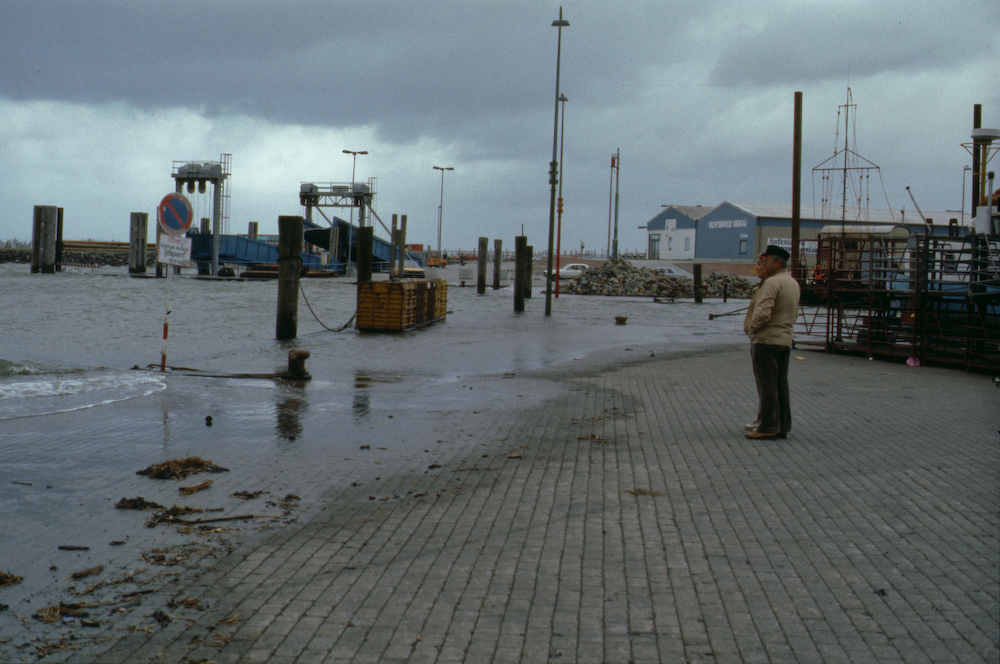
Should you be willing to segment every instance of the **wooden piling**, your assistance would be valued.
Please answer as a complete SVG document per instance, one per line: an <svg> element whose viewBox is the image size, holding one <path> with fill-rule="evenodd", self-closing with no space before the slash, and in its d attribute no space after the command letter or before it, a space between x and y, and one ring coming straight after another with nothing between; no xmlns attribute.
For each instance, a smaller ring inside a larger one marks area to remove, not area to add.
<svg viewBox="0 0 1000 664"><path fill-rule="evenodd" d="M129 269L129 274L146 274L146 260L148 229L148 213L142 212L131 212L130 220Z"/></svg>
<svg viewBox="0 0 1000 664"><path fill-rule="evenodd" d="M486 288L486 270L488 255L488 238L480 236L479 240L477 260L478 260L477 283L477 294L481 295L485 294Z"/></svg>
<svg viewBox="0 0 1000 664"><path fill-rule="evenodd" d="M398 227L398 215L394 213L391 218L390 241L390 273L391 277L402 277L402 262L401 248L399 244ZM397 268L397 251L400 251L398 269Z"/></svg>
<svg viewBox="0 0 1000 664"><path fill-rule="evenodd" d="M525 308L524 297L524 278L525 274L524 263L526 262L527 246L527 240L526 236L516 236L515 241L514 296L514 313L523 312Z"/></svg>
<svg viewBox="0 0 1000 664"><path fill-rule="evenodd" d="M248 238L256 240L258 235L259 224L255 221L249 221L248 224Z"/></svg>
<svg viewBox="0 0 1000 664"><path fill-rule="evenodd" d="M42 206L35 205L33 211L32 239L31 252L31 266L30 271L32 274L40 272L41 256L41 239L42 235L41 210Z"/></svg>
<svg viewBox="0 0 1000 664"><path fill-rule="evenodd" d="M297 311L300 277L302 265L301 253L303 246L303 218L295 216L279 216L278 301L277 305L276 340L285 340L297 338Z"/></svg>
<svg viewBox="0 0 1000 664"><path fill-rule="evenodd" d="M694 293L694 299L695 303L702 303L702 264L693 264L693 277L694 283L693 287Z"/></svg>
<svg viewBox="0 0 1000 664"><path fill-rule="evenodd" d="M523 266L524 272L525 272L523 284L524 290L524 297L529 300L532 296L533 268L533 246L529 244L526 248L526 254Z"/></svg>
<svg viewBox="0 0 1000 664"><path fill-rule="evenodd" d="M494 258L493 281L493 290L500 290L501 272L501 257L502 239L494 239Z"/></svg>
<svg viewBox="0 0 1000 664"><path fill-rule="evenodd" d="M406 246L407 215L403 214L400 218L400 238L399 242L400 250L400 276L403 276L403 270L405 266Z"/></svg>
<svg viewBox="0 0 1000 664"><path fill-rule="evenodd" d="M57 210L57 219L55 245L55 256L54 261L55 269L58 273L62 271L63 249L63 232L64 208L60 207Z"/></svg>
<svg viewBox="0 0 1000 664"><path fill-rule="evenodd" d="M369 282L372 280L372 260L374 229L372 226L358 228L357 244L358 242L358 283Z"/></svg>
<svg viewBox="0 0 1000 664"><path fill-rule="evenodd" d="M34 270L34 258L36 250L33 246L33 271L44 273L55 273L56 242L58 223L58 208L54 206L35 206L37 218L36 222L38 230L37 246L38 260L38 269Z"/></svg>

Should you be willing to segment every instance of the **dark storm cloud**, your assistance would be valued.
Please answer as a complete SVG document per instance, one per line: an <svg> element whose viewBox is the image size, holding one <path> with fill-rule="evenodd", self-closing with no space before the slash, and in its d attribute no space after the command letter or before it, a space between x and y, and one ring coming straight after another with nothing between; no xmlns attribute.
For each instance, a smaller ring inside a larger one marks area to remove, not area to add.
<svg viewBox="0 0 1000 664"><path fill-rule="evenodd" d="M0 32L0 95L13 100L51 100L93 104L119 100L147 109L188 107L211 115L244 114L274 122L345 126L375 124L386 139L404 142L424 134L480 133L485 123L516 124L520 117L549 107L554 76L555 30L549 25L558 15L558 5L509 2L242 2L102 2L70 3L41 0L7 8ZM574 83L574 94L593 103L635 79L660 56L647 45L656 34L681 20L679 12L660 3L638 2L598 8L567 4L566 15L572 26L564 34L564 81ZM506 145L517 144L517 132Z"/></svg>
<svg viewBox="0 0 1000 664"><path fill-rule="evenodd" d="M960 65L985 44L988 56L995 58L997 53L988 54L989 46L996 44L996 35L988 36L985 43L975 37L975 16L1000 19L1000 5L990 2L969 2L967 21L955 16L953 3L916 3L908 2L854 3L833 2L820 4L788 2L777 4L755 17L761 28L747 28L730 41L721 54L712 73L712 83L720 85L794 85L884 74L912 74L924 71L945 71Z"/></svg>

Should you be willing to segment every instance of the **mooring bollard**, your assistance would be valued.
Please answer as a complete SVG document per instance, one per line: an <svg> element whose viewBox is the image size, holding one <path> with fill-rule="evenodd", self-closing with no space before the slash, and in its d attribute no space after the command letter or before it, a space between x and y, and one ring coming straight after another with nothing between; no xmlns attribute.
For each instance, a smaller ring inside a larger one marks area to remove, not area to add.
<svg viewBox="0 0 1000 664"><path fill-rule="evenodd" d="M288 374L295 376L308 376L305 366L305 362L311 355L310 351L303 349L290 349L288 356Z"/></svg>

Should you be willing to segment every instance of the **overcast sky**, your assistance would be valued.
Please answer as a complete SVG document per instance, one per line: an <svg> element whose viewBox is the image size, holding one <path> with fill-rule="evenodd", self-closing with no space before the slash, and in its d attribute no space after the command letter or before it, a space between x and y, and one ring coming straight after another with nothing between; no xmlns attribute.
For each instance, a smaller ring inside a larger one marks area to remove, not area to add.
<svg viewBox="0 0 1000 664"><path fill-rule="evenodd" d="M211 161L232 153L231 232L246 233L247 221L260 221L261 232L276 232L278 215L301 214L297 194L301 181L350 182L352 159L343 149L369 151L357 159L357 181L377 177L377 212L387 223L392 213L408 214L410 243L436 244L442 173L432 166L451 166L444 179L443 245L448 249L473 248L479 236L502 239L508 249L522 229L537 250L547 245L556 69L558 3L460 0L429 2L386 0L97 1L0 0L0 159L0 239L30 239L33 204L65 207L65 239L127 240L130 211L154 212L159 199L173 190L172 163L179 160ZM959 210L975 103L983 104L983 127L1000 127L1000 5L995 0L855 1L823 0L563 1L561 91L570 99L565 105L563 248L607 249L612 153L621 150L619 244L622 250L645 247L643 225L666 204L714 206L724 201L791 203L794 91L803 92L803 217L823 196L810 171L844 145L843 106L852 89L851 148L881 168L881 182L870 186L871 207L914 210L904 187L910 186L922 210ZM207 197L192 196L197 216L209 216Z"/></svg>

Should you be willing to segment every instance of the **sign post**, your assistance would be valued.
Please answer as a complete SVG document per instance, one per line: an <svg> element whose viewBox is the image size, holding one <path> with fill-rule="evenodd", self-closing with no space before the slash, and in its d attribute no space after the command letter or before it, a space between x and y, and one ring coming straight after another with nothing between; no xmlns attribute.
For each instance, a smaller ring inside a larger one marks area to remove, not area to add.
<svg viewBox="0 0 1000 664"><path fill-rule="evenodd" d="M162 233L158 235L157 250L157 261L170 266L184 266L190 262L191 241L185 234L191 225L193 217L193 208L189 200L180 193L171 193L163 198L157 210L158 223ZM160 371L165 373L170 309L170 283L172 270L168 267L167 276L161 357Z"/></svg>

